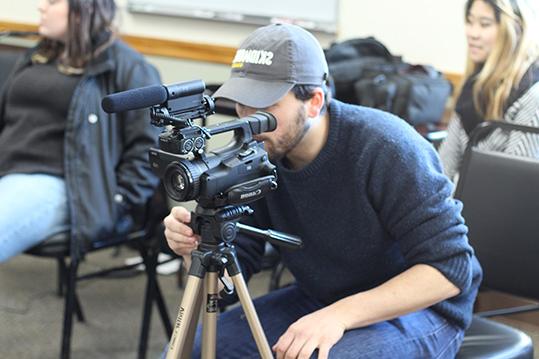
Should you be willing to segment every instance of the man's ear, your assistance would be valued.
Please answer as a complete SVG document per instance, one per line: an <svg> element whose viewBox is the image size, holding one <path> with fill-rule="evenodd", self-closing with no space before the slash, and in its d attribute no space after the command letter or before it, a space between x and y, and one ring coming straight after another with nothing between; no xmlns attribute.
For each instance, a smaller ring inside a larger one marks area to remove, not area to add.
<svg viewBox="0 0 539 359"><path fill-rule="evenodd" d="M322 109L324 105L324 93L322 89L321 88L317 88L314 90L314 94L312 98L307 101L307 116L311 118L314 118L319 116Z"/></svg>

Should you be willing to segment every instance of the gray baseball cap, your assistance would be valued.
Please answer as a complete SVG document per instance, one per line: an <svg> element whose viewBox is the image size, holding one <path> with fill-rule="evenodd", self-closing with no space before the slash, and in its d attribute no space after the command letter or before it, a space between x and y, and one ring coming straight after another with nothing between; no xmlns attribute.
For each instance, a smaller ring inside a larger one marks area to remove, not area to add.
<svg viewBox="0 0 539 359"><path fill-rule="evenodd" d="M296 84L322 86L328 77L328 66L322 49L317 39L307 31L296 25L282 24L272 24L256 30L246 38L237 51L232 64L230 77L214 94L214 98L225 98L253 108L266 108L277 102L287 94Z"/></svg>

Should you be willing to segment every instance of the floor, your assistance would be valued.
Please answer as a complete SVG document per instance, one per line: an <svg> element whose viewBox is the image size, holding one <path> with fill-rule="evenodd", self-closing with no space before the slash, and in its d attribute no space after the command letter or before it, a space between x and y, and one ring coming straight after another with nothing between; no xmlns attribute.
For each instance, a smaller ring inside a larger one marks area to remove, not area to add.
<svg viewBox="0 0 539 359"><path fill-rule="evenodd" d="M56 295L56 267L54 261L22 255L0 266L0 359L58 358L60 344L63 300ZM144 275L131 272L124 277L93 280L80 283L78 293L87 319L85 323L75 322L72 343L72 358L109 358L113 359L136 358L145 280ZM539 312L514 315L509 318L496 319L526 331L534 340L536 353L539 353ZM111 250L93 254L81 265L81 272L101 268L110 263L118 263L137 254L127 248L121 251L119 257L113 257ZM182 291L178 288L176 275L160 275L159 280L171 316L175 318ZM156 311L154 310L147 358L158 358L164 346L168 341ZM477 309L484 310L493 308L515 300L495 293L483 293ZM256 276L250 283L250 293L253 298L266 292L269 281L269 272L264 272Z"/></svg>
<svg viewBox="0 0 539 359"><path fill-rule="evenodd" d="M56 263L52 260L22 255L0 265L0 359L59 358L63 311L63 299L56 295ZM85 323L75 322L72 340L72 358L108 358L113 359L136 358L146 277L141 273L131 272L119 278L95 279L79 283L78 292L86 319ZM110 263L122 263L125 259L135 256L136 252L126 249L121 252L119 257L113 257L112 250L91 254L81 266L80 273L102 268ZM177 275L160 275L159 280L172 320L175 320L182 292L177 286ZM156 310L154 309L147 358L158 358L168 340ZM260 273L250 286L251 297L262 294L267 290L269 279L268 273Z"/></svg>

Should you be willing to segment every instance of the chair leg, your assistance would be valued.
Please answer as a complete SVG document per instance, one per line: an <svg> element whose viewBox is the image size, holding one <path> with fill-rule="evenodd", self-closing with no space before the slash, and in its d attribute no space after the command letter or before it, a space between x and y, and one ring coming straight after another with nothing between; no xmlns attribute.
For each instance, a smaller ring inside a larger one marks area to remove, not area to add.
<svg viewBox="0 0 539 359"><path fill-rule="evenodd" d="M78 301L76 297L76 281L78 266L78 259L74 258L69 265L66 287L65 301L64 314L64 318L61 347L61 359L68 359L70 356L71 338L73 322L73 313Z"/></svg>
<svg viewBox="0 0 539 359"><path fill-rule="evenodd" d="M57 293L60 297L64 295L64 291L66 283L66 279L68 276L68 270L65 261L64 256L60 257L57 257L58 269L58 284ZM77 316L78 322L84 322L85 318L80 301L78 295L75 290L75 300L74 305L75 305L74 309Z"/></svg>
<svg viewBox="0 0 539 359"><path fill-rule="evenodd" d="M152 305L154 298L155 276L155 270L156 260L155 255L149 255L145 249L139 248L141 255L143 259L147 276L147 282L143 310L141 330L139 339L138 358L143 359L146 357L147 347L149 332L149 327L151 323L152 309Z"/></svg>
<svg viewBox="0 0 539 359"><path fill-rule="evenodd" d="M141 245L139 250L144 261L146 274L147 274L147 284L146 288L143 312L142 324L139 342L138 359L144 359L146 356L147 346L149 334L149 328L151 323L152 307L153 302L155 301L158 307L160 314L167 336L172 335L172 327L166 306L157 280L156 269L159 251L157 248L145 248Z"/></svg>
<svg viewBox="0 0 539 359"><path fill-rule="evenodd" d="M167 337L171 337L173 331L171 322L167 307L166 305L158 282L156 280L155 287L155 299L157 303L162 323L164 327Z"/></svg>
<svg viewBox="0 0 539 359"><path fill-rule="evenodd" d="M61 257L57 257L57 282L58 280L57 287L57 295L60 297L64 296L65 279L67 276L67 269L64 257L62 255Z"/></svg>
<svg viewBox="0 0 539 359"><path fill-rule="evenodd" d="M285 268L284 264L280 260L279 263L276 265L272 271L270 280L269 291L272 291L279 288L281 278Z"/></svg>
<svg viewBox="0 0 539 359"><path fill-rule="evenodd" d="M85 318L84 313L82 309L78 295L75 290L74 297L74 307L75 313L79 322L85 322Z"/></svg>

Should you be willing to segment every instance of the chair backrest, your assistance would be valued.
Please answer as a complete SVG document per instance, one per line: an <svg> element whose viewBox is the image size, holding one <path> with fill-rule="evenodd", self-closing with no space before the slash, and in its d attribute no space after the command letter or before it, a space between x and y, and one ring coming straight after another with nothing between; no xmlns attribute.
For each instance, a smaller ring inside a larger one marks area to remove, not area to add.
<svg viewBox="0 0 539 359"><path fill-rule="evenodd" d="M481 150L476 147L477 141L494 128L501 127L505 129L539 133L539 129L498 123L483 125L473 134L466 152L456 193L456 197L463 202L463 215L469 230L469 239L484 270L483 285L489 288L527 297L539 298L539 287L537 280L539 272L539 159L520 157L497 152Z"/></svg>

